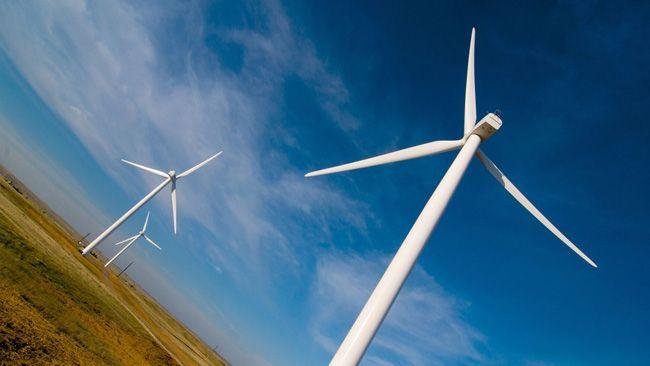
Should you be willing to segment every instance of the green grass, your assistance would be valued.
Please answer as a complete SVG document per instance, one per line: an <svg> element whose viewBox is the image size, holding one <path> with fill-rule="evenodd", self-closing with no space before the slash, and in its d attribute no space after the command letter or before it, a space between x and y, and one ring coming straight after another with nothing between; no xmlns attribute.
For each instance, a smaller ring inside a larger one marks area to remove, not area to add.
<svg viewBox="0 0 650 366"><path fill-rule="evenodd" d="M42 216L41 212L15 192L8 189L6 183L2 180L0 216L0 365L9 364L36 365L40 364L127 365L172 365L176 364L167 352L162 349L117 299L113 296L67 251L55 243L70 240L62 233L61 228Z"/></svg>

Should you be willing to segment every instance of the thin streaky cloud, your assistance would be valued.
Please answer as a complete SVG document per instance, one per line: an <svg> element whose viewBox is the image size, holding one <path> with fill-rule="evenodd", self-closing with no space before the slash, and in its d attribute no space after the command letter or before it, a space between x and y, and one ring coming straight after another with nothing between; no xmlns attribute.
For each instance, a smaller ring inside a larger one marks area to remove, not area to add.
<svg viewBox="0 0 650 366"><path fill-rule="evenodd" d="M273 311L283 301L278 285L289 279L292 288L303 286L298 280L310 262L299 258L309 258L315 248L303 244L302 238L317 236L326 240L332 223L365 228L366 215L360 202L326 185L305 181L301 173L280 159L272 167L264 164L264 157L274 152L266 136L291 133L269 122L278 112L278 99L285 77L296 75L315 91L323 109L342 130L352 129L359 122L345 110L349 95L342 81L320 61L312 44L293 33L291 24L278 2L261 2L260 28L215 29L223 42L235 42L244 48L244 65L237 74L219 64L202 42L206 27L198 4L183 4L188 11L162 10L146 4L134 5L127 2L90 2L73 0L58 2L10 2L0 6L0 47L43 101L71 130L108 175L118 183L134 200L149 190L156 180L124 166L118 159L124 158L161 169L184 169L222 149L225 153L208 168L182 183L187 187L179 195L180 229L197 223L206 232L193 234L202 240L188 240L183 244L194 255L221 269L239 288L262 301ZM171 24L175 14L183 14L179 20L185 25L171 33L187 42L157 39L156 32ZM305 225L294 225L276 214L287 211L305 220ZM153 201L163 216L170 212L170 201L162 198ZM99 217L99 225L109 225L110 219ZM306 232L307 228L319 228L321 234ZM280 176L268 176L267 171L283 172ZM277 224L288 225L281 231Z"/></svg>
<svg viewBox="0 0 650 366"><path fill-rule="evenodd" d="M368 352L367 360L374 365L390 364L399 358L401 364L415 365L478 364L487 360L480 350L486 338L464 320L463 312L467 304L448 293L421 266L416 266L389 313ZM364 253L363 257L358 254L349 252L329 252L320 256L316 270L317 274L312 289L311 302L313 315L310 326L313 337L331 355L345 335L341 331L349 328L390 260L389 256L376 253Z"/></svg>

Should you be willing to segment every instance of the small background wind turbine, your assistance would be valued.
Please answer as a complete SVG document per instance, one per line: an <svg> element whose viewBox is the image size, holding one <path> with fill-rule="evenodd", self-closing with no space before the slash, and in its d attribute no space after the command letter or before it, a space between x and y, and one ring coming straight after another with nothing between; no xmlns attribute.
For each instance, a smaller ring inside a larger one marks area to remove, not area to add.
<svg viewBox="0 0 650 366"><path fill-rule="evenodd" d="M159 246L151 239L145 234L147 227L149 216L149 211L147 214L142 230L137 234L131 237L119 242L114 245L118 246L124 244L124 247L113 257L106 263L104 267L107 267L115 260L121 255L133 244L140 238L144 238L147 242L155 247L160 250L163 249Z"/></svg>
<svg viewBox="0 0 650 366"><path fill-rule="evenodd" d="M220 155L223 152L221 151L206 160L187 170L179 174L172 170L167 173L122 159L123 162L145 171L165 178L162 182L149 193L102 233L81 252L85 255L93 249L98 244L109 235L140 208L151 199L166 186L171 183L172 185L171 189L172 211L174 232L176 235L177 229L177 214L176 191L176 183L178 179L185 177L189 175Z"/></svg>
<svg viewBox="0 0 650 366"><path fill-rule="evenodd" d="M434 228L438 222L474 155L509 193L549 230L571 249L592 266L596 267L595 263L589 258L556 228L512 183L479 148L480 143L486 140L502 126L501 117L494 113L489 113L477 123L474 71L474 51L475 29L472 29L469 52L466 85L464 120L464 135L460 140L436 141L347 164L308 173L308 177L358 169L401 161L461 149L445 174L405 239L359 315L331 361L329 366L344 366L357 365L361 359L394 301Z"/></svg>

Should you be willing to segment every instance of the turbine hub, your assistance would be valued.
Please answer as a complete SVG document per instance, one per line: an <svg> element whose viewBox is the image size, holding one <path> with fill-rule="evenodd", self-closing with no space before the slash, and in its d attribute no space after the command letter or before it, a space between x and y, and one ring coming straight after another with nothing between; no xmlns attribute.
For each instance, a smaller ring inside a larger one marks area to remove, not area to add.
<svg viewBox="0 0 650 366"><path fill-rule="evenodd" d="M482 141L486 140L490 137L500 128L502 124L502 120L497 114L493 113L489 113L479 121L468 135L475 134L480 137Z"/></svg>
<svg viewBox="0 0 650 366"><path fill-rule="evenodd" d="M175 170L172 170L168 172L168 175L173 178L177 175L176 174Z"/></svg>

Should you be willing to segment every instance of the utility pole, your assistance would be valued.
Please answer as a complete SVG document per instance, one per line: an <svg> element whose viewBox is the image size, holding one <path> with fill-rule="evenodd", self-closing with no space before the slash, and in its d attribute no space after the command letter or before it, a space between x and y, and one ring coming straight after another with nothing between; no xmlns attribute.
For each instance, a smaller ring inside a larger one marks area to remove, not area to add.
<svg viewBox="0 0 650 366"><path fill-rule="evenodd" d="M117 276L119 278L134 262L134 261L130 262Z"/></svg>

